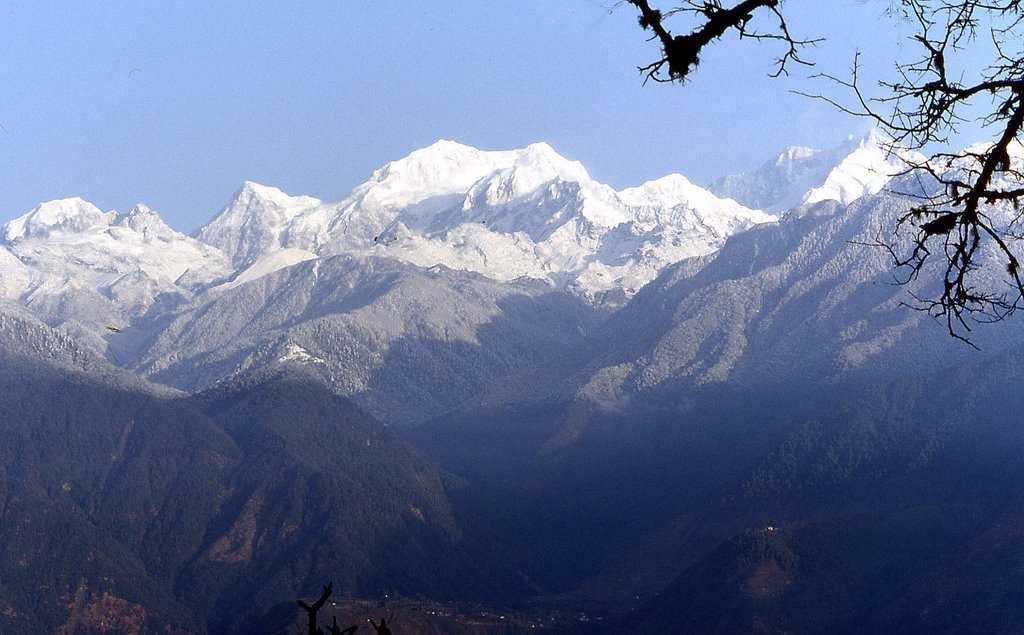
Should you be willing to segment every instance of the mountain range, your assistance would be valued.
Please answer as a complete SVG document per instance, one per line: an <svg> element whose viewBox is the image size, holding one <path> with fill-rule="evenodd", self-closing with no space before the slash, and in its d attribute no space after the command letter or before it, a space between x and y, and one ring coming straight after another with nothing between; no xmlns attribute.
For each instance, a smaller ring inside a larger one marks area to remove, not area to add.
<svg viewBox="0 0 1024 635"><path fill-rule="evenodd" d="M339 204L287 193L247 181L220 213L190 237L172 229L142 203L127 213L105 212L79 198L45 202L3 226L0 246L0 291L5 299L123 366L179 388L198 389L253 367L297 359L322 361L315 367L344 394L358 399L387 421L419 421L458 401L508 369L536 363L572 344L603 311L619 306L669 263L715 249L731 234L775 217L714 196L677 174L620 192L591 179L581 164L563 158L543 143L512 151L485 152L449 141L441 141L382 167ZM423 368L412 363L403 372L404 382L374 377L386 357L442 356L436 378L446 385L435 390L418 381ZM503 314L498 304L511 305L518 318L508 321L517 336L478 340L478 328ZM241 306L248 307L261 322L242 321ZM403 402L368 388L383 384ZM431 340L429 353L418 345Z"/></svg>
<svg viewBox="0 0 1024 635"><path fill-rule="evenodd" d="M705 190L678 174L616 192L544 144L491 153L444 140L382 167L341 202L327 203L247 181L220 213L191 236L173 230L143 204L126 213L104 212L80 198L43 203L3 227L0 248L0 533L7 548L0 562L0 631L16 633L280 633L294 618L292 601L332 578L343 594L376 598L387 594L601 617L548 628L568 632L864 632L1017 632L1024 627L1019 489L1024 483L1024 439L1015 419L1024 338L1016 321L978 328L972 336L980 351L950 339L943 325L905 306L908 291L928 295L939 279L926 270L909 288L896 284L888 254L862 246L910 207L919 181L899 176L899 162L875 132L830 150L789 149L751 173L721 178Z"/></svg>
<svg viewBox="0 0 1024 635"><path fill-rule="evenodd" d="M170 377L168 362L157 359L168 338L192 315L214 313L249 283L275 284L274 273L308 262L307 287L346 258L395 260L433 270L435 281L457 276L459 289L474 282L500 290L488 280L533 288L530 294L564 293L605 311L616 309L671 263L713 252L732 234L774 220L776 216L717 196L676 174L618 192L592 179L580 163L566 160L543 142L514 151L482 151L450 141L441 141L382 167L340 203L325 203L308 196L290 196L275 188L246 182L219 214L190 237L172 229L153 210L140 203L127 213L103 212L87 201L75 198L46 202L4 225L0 235L0 296L126 367ZM831 192L829 183L864 180L871 170L892 171L875 134L817 158L817 170L824 175L817 189ZM249 353L219 363L219 370L169 382L189 389L260 362ZM277 348L290 346L286 336L276 330ZM389 284L363 276L360 285ZM572 335L559 333L562 343L571 344ZM839 198L854 198L853 190L843 190ZM477 279L451 272L478 272ZM295 300L294 289L277 291ZM258 337L265 342L270 332L262 328Z"/></svg>

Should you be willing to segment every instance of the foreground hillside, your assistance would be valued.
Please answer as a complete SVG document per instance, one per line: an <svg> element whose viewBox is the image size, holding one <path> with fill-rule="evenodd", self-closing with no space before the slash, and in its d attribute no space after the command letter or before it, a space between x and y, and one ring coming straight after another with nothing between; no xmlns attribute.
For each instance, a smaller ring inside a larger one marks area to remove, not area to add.
<svg viewBox="0 0 1024 635"><path fill-rule="evenodd" d="M227 632L331 577L344 593L416 593L429 588L439 596L482 597L517 586L496 568L481 568L472 553L477 536L465 535L449 500L444 475L347 400L332 395L321 383L303 375L268 374L191 397L159 390L113 368L46 327L16 317L0 316L0 353L2 357L0 430L5 440L0 458L0 528L4 545L1 624L3 632Z"/></svg>

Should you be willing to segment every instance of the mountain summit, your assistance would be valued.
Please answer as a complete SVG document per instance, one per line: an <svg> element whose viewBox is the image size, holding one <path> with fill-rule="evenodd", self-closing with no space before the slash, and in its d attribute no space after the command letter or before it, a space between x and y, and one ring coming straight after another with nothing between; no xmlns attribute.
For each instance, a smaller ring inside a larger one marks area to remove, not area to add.
<svg viewBox="0 0 1024 635"><path fill-rule="evenodd" d="M221 213L196 234L199 239L223 250L241 271L276 251L293 248L318 255L370 255L394 258L422 266L439 265L481 273L499 281L525 277L540 279L591 300L606 299L610 291L627 298L669 263L715 250L729 234L776 219L771 215L720 198L680 177L619 192L592 179L581 163L563 157L545 142L514 150L486 151L443 139L380 168L339 203L323 203L313 198L289 196L276 189L247 183Z"/></svg>
<svg viewBox="0 0 1024 635"><path fill-rule="evenodd" d="M243 268L251 264L267 251L282 248L285 240L284 234L290 223L304 211L322 204L320 200L303 196L290 196L279 189L250 181L246 181L220 213L209 223L201 228L195 235L198 240L218 248L228 256L234 266Z"/></svg>
<svg viewBox="0 0 1024 635"><path fill-rule="evenodd" d="M59 199L41 203L28 212L6 224L3 233L4 240L8 243L35 237L46 237L55 232L77 232L84 231L91 227L109 224L113 217L104 213L94 205L78 197Z"/></svg>

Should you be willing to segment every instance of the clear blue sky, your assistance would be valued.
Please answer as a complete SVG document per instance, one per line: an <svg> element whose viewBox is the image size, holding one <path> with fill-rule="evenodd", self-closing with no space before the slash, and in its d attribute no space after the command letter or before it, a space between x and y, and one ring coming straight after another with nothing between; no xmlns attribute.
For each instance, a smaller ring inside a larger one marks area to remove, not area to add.
<svg viewBox="0 0 1024 635"><path fill-rule="evenodd" d="M678 170L701 184L719 175L754 166L788 144L828 146L866 125L787 91L807 87L809 70L795 67L792 79L769 80L771 46L729 40L714 49L689 86L642 84L635 66L653 59L657 51L638 28L631 6L609 9L615 0L342 0L293 3L245 2L89 2L12 2L0 6L0 222L15 216L43 200L79 194L105 208L125 209L138 200L158 209L175 228L192 231L217 211L245 178L332 200L339 199L380 164L444 137L488 149L515 147L545 139L564 155L582 161L595 177L620 188ZM882 16L887 0L788 0L792 26L800 34L828 36L829 41L809 54L823 71L844 72L858 47L865 51L868 75L887 71L901 44L897 26Z"/></svg>

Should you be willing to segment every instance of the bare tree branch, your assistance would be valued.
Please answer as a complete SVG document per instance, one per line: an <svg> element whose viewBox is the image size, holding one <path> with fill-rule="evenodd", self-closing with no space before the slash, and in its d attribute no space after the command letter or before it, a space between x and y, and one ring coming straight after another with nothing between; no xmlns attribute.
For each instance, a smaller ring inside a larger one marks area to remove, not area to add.
<svg viewBox="0 0 1024 635"><path fill-rule="evenodd" d="M693 69L699 65L701 52L713 42L733 29L741 38L760 40L776 40L784 43L788 49L776 61L776 68L772 75L777 76L787 73L787 65L791 62L808 66L812 64L800 57L800 48L813 45L821 40L802 40L792 37L786 21L779 9L779 0L744 0L730 8L723 7L720 0L690 0L666 13L652 7L647 0L627 0L640 11L639 21L642 28L652 31L661 44L663 56L658 60L639 69L649 79L660 82L684 81ZM693 14L702 23L687 35L673 35L665 25L666 19L677 14ZM751 29L751 23L756 13L770 13L779 21L775 31L761 32Z"/></svg>

